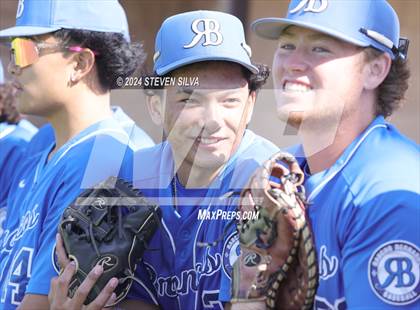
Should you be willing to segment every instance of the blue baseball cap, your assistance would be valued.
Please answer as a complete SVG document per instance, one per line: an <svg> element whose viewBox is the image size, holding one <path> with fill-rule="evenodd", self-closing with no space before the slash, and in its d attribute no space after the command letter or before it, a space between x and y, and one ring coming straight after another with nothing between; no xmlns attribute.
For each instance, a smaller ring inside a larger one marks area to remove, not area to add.
<svg viewBox="0 0 420 310"><path fill-rule="evenodd" d="M257 20L251 25L256 34L264 38L277 40L284 29L289 26L294 25L314 30L331 36L361 47L373 47L390 55L392 59L399 57L406 58L408 49L408 39L400 38L400 26L398 16L390 4L385 0L292 0L289 5L286 18L263 18Z"/></svg>
<svg viewBox="0 0 420 310"><path fill-rule="evenodd" d="M38 35L54 32L61 29L75 29L105 32L122 33L128 42L129 40L128 22L124 10L117 0L23 0L19 0L16 17L16 26L0 31L0 38L19 37Z"/></svg>
<svg viewBox="0 0 420 310"><path fill-rule="evenodd" d="M257 74L258 70L251 62L251 48L246 44L243 26L240 20L234 16L226 13L211 11L193 11L175 15L166 19L162 24L155 41L154 68L155 72L159 75L163 75L173 70L186 65L198 62L213 60L227 61L237 63L243 66L252 72Z"/></svg>

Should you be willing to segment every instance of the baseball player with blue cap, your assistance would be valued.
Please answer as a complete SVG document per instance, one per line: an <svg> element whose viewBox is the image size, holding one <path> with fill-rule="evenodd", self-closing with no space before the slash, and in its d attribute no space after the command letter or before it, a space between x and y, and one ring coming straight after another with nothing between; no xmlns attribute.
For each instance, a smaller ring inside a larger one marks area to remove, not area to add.
<svg viewBox="0 0 420 310"><path fill-rule="evenodd" d="M19 102L17 108L21 113L43 116L53 127L55 140L40 152L28 155L17 167L11 185L12 194L7 199L7 214L4 224L4 231L0 238L0 309L48 309L48 294L51 278L57 275L54 263L54 248L58 222L64 208L76 198L82 190L112 176L118 175L126 152L130 152L130 137L135 124L131 122L131 129L113 116L110 104L110 91L119 77L124 78L132 74L145 57L140 46L129 42L126 16L118 1L76 1L54 0L41 1L25 0L18 3L16 26L0 31L0 37L11 39L11 62L8 70L13 76Z"/></svg>
<svg viewBox="0 0 420 310"><path fill-rule="evenodd" d="M232 212L236 210L236 198L251 174L260 164L278 150L274 144L246 129L251 117L257 91L265 82L268 76L267 68L262 65L255 65L250 61L251 51L245 40L243 27L239 19L229 14L212 11L192 11L171 16L163 22L156 38L154 65L156 76L190 81L197 77L199 85L188 83L176 83L161 89L148 90L148 106L152 119L163 126L163 142L155 147L135 152L131 169L123 169L122 175L133 182L147 198L160 205L163 215L162 224L153 238L135 274L142 283L134 284L122 308L131 307L135 309L223 309L230 299L230 281L232 266L239 253L239 240L235 231L236 225L228 225L235 219ZM69 283L75 268L68 264L60 278L52 287L52 304L58 308L68 304L80 309L83 292L71 303L58 287L58 283ZM84 282L87 288L92 284L92 279L88 278ZM60 257L66 256L58 246ZM65 265L66 259L60 258L60 264Z"/></svg>
<svg viewBox="0 0 420 310"><path fill-rule="evenodd" d="M262 18L253 23L252 28L260 37L279 41L273 63L273 76L279 117L297 128L303 143L291 149L298 158L306 176L305 184L309 206L308 211L313 227L319 265L319 284L314 309L382 309L395 308L418 309L420 296L419 207L420 180L419 169L419 147L385 120L398 108L408 86L409 71L407 60L408 39L401 38L398 16L386 0L366 1L292 0L285 18Z"/></svg>

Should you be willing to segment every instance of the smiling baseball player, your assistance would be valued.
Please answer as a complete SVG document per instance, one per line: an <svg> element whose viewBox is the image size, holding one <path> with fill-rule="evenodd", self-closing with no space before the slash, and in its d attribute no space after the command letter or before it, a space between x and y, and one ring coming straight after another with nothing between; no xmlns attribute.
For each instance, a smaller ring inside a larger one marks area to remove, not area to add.
<svg viewBox="0 0 420 310"><path fill-rule="evenodd" d="M236 210L235 199L253 171L265 160L278 150L276 146L246 128L251 118L257 91L264 83L268 75L266 68L252 64L250 58L251 50L245 41L243 27L239 19L229 14L211 11L193 11L172 16L164 21L156 37L154 68L156 76L190 81L196 78L199 82L199 86L180 84L166 86L163 91L153 90L148 99L148 105L153 121L163 126L164 142L152 148L134 153L133 168L124 170L123 175L149 199L161 206L163 220L159 229L153 238L136 273L142 284L134 284L128 298L120 307L138 309L155 309L158 305L163 309L222 309L230 300L230 281L232 266L239 254L239 242L235 231L236 225L227 225L235 219L232 212ZM57 287L59 282L70 283L74 268L69 263L59 280L53 284L52 304L58 309L64 305L80 308L83 291L70 302ZM92 284L92 279L87 278L85 288ZM100 306L99 302L90 306L94 309Z"/></svg>
<svg viewBox="0 0 420 310"><path fill-rule="evenodd" d="M252 28L261 37L278 41L278 47L274 55L273 70L279 116L297 128L303 144L292 151L300 157L301 165L307 176L305 184L309 205L308 209L314 233L319 265L319 286L315 302L314 309L420 309L419 197L420 192L419 147L385 120L398 108L408 86L409 73L407 59L408 40L400 37L400 27L397 14L386 0L366 1L292 0L285 18L265 18L255 21Z"/></svg>

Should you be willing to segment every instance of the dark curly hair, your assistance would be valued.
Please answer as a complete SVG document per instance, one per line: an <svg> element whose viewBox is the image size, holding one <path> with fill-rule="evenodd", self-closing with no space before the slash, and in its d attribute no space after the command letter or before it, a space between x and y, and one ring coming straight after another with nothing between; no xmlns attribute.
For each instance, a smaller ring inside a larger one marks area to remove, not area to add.
<svg viewBox="0 0 420 310"><path fill-rule="evenodd" d="M250 92L251 91L257 91L262 88L262 87L266 82L270 74L270 70L268 66L264 64L255 63L254 65L258 68L259 72L254 74L248 70L243 67L243 71L246 78L248 82Z"/></svg>
<svg viewBox="0 0 420 310"><path fill-rule="evenodd" d="M119 88L116 82L118 77L125 78L131 75L144 63L146 56L141 43L129 43L122 34L118 33L102 32L71 29L62 29L53 33L54 37L62 42L63 45L79 45L97 52L95 59L99 82L103 90L109 90L115 88Z"/></svg>
<svg viewBox="0 0 420 310"><path fill-rule="evenodd" d="M244 76L248 83L248 87L250 92L258 92L266 82L270 74L270 70L268 66L264 64L254 63L253 65L257 67L259 71L258 73L253 73L243 66L241 66L242 72ZM161 90L163 87L148 87L145 91L146 95L151 96L157 94L161 94L161 92L155 92L155 90ZM171 76L171 72L167 72L169 73L159 77L165 78ZM200 63L204 63L222 62L224 61L204 61ZM153 73L152 76L160 76L156 73Z"/></svg>
<svg viewBox="0 0 420 310"><path fill-rule="evenodd" d="M0 84L0 122L6 122L10 124L17 124L21 118L19 113L16 108L16 90L12 84L8 83L6 84Z"/></svg>
<svg viewBox="0 0 420 310"><path fill-rule="evenodd" d="M405 93L409 86L408 81L410 77L410 70L407 61L399 57L392 61L390 70L387 76L377 89L376 115L383 115L384 117L388 117L401 106L402 99L405 99ZM380 56L383 52L370 47L364 49L365 58L368 62Z"/></svg>

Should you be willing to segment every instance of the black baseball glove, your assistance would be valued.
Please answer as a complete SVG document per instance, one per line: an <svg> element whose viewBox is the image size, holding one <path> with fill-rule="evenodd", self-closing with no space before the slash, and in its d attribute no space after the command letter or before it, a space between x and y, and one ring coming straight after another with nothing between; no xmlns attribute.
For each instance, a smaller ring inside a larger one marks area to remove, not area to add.
<svg viewBox="0 0 420 310"><path fill-rule="evenodd" d="M63 239L65 248L70 259L75 261L77 270L71 282L69 289L69 296L72 297L91 269L98 264L102 265L104 272L90 292L85 302L86 305L93 301L112 277L119 278L119 283L114 292L117 297L114 305L123 299L127 294L134 278L135 265L142 258L143 254L155 232L160 225L161 211L157 205L150 204L141 194L125 181L112 177L92 188L86 190L69 206L64 211L59 227L59 231Z"/></svg>

